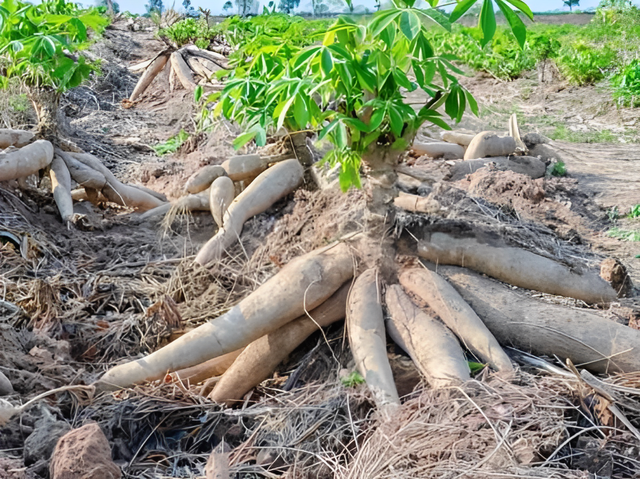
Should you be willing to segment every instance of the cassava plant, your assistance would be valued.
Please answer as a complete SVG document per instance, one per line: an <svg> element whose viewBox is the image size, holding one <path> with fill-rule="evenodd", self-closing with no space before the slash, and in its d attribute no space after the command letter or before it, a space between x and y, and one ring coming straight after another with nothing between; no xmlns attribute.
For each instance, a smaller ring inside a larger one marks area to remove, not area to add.
<svg viewBox="0 0 640 479"><path fill-rule="evenodd" d="M299 145L308 130L317 131L319 139L330 141L334 148L324 158L329 164L341 164L340 182L343 190L360 185L360 168L362 164L370 171L385 170L384 164L392 165L411 142L418 128L427 121L446 129L450 128L437 110L442 106L449 117L459 122L467 108L477 114L477 105L471 94L458 82L456 75L463 74L452 62L455 58L446 54L436 55L427 37L430 27L450 31L452 22L461 17L477 0L460 0L448 18L437 9L438 0L429 1L433 8L422 10L415 7L415 0L394 0L391 8L377 12L369 23L362 25L347 17L341 17L329 28L316 34L320 42L304 48L285 42L279 45L265 45L253 52L252 60L238 65L230 75L222 92L208 97L208 103L218 102L212 111L214 116L221 115L240 124L246 131L234 142L237 149L253 140L259 145L264 145L268 135L285 129ZM482 35L481 44L488 44L497 30L492 0L480 0L482 5L479 24ZM527 31L521 19L504 0L497 0L497 4L504 14L519 44L524 45ZM422 89L429 96L425 104L418 112L405 100L404 93ZM518 0L508 0L510 4L532 19L532 13L526 4Z"/></svg>
<svg viewBox="0 0 640 479"><path fill-rule="evenodd" d="M89 30L100 33L107 24L107 20L94 10L85 10L72 3L61 0L46 0L36 5L19 0L3 0L0 4L0 69L3 73L0 77L0 86L7 87L11 79L16 79L25 86L38 118L37 137L55 140L58 130L58 120L57 115L60 96L64 91L79 85L89 77L95 66L78 53L89 46Z"/></svg>

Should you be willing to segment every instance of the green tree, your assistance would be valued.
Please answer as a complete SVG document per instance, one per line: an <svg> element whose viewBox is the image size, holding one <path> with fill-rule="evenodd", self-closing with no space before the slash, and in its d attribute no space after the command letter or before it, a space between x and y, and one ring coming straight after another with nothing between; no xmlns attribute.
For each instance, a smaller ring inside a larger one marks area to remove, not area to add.
<svg viewBox="0 0 640 479"><path fill-rule="evenodd" d="M0 87L7 87L12 80L21 82L28 90L28 94L37 114L38 119L37 136L48 139L55 139L58 131L58 111L60 96L64 91L77 86L87 79L94 68L79 52L90 46L89 31L101 32L109 22L94 10L85 10L64 0L45 0L35 5L19 0L1 0L0 6Z"/></svg>
<svg viewBox="0 0 640 479"><path fill-rule="evenodd" d="M289 14L293 13L294 9L298 7L300 4L300 0L280 0L280 1L278 5L278 10L281 12Z"/></svg>
<svg viewBox="0 0 640 479"><path fill-rule="evenodd" d="M574 6L579 6L580 2L580 0L563 0L563 5L569 7L571 12Z"/></svg>

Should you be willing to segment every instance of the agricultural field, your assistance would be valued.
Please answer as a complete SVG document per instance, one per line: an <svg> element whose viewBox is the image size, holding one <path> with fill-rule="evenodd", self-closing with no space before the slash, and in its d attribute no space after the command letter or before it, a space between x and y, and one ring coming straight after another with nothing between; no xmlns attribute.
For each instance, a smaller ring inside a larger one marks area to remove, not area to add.
<svg viewBox="0 0 640 479"><path fill-rule="evenodd" d="M217 17L205 8L166 9L153 0L144 16L121 11L110 1L88 8L62 0L0 0L0 479L143 478L635 478L640 470L640 209L640 10L628 1L603 0L588 24L538 22L525 1L460 0L448 8L417 9L415 0L398 0L373 14L310 18L287 13L287 2L267 7L261 15Z"/></svg>

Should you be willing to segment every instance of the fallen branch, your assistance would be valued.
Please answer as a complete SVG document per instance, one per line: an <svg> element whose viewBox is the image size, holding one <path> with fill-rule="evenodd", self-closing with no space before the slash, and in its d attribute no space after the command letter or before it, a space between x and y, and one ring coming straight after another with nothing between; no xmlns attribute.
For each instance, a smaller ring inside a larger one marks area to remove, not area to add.
<svg viewBox="0 0 640 479"><path fill-rule="evenodd" d="M347 309L347 329L350 347L358 370L365 380L368 387L371 391L379 408L391 405L399 405L400 402L387 355L385 327L379 293L380 288L376 269L369 269L360 275L356 280L349 295Z"/></svg>
<svg viewBox="0 0 640 479"><path fill-rule="evenodd" d="M435 232L430 234L430 238L418 243L418 255L438 265L452 265L463 266L488 275L512 285L551 294L575 298L591 304L605 304L616 300L616 292L608 283L595 273L588 272L578 273L555 261L522 249L508 246L500 242L484 243L473 237L459 238L447 233Z"/></svg>
<svg viewBox="0 0 640 479"><path fill-rule="evenodd" d="M429 306L454 333L460 340L462 344L482 361L488 363L494 370L503 371L513 371L512 363L495 338L469 305L464 301L460 295L449 283L436 273L425 268L414 268L403 271L399 276L399 281L403 288L426 306Z"/></svg>
<svg viewBox="0 0 640 479"><path fill-rule="evenodd" d="M225 251L239 239L245 221L254 216L265 211L277 201L294 191L302 183L304 170L297 160L287 160L272 167L258 176L232 203L225 214L223 219L224 227L201 248L195 260L198 264L205 265L220 258Z"/></svg>
<svg viewBox="0 0 640 479"><path fill-rule="evenodd" d="M502 345L509 345L541 355L571 359L576 365L598 373L631 372L640 371L640 331L625 326L603 317L594 311L565 307L539 301L490 279L462 268L452 267L441 267L437 270L450 282L484 322Z"/></svg>
<svg viewBox="0 0 640 479"><path fill-rule="evenodd" d="M104 390L131 386L139 382L158 379L164 376L167 371L175 371L196 365L208 360L237 350L302 315L306 309L313 309L321 304L337 291L353 274L352 260L349 247L343 242L308 253L294 259L278 273L225 314L198 327L166 346L144 358L117 366L106 372L95 386Z"/></svg>
<svg viewBox="0 0 640 479"><path fill-rule="evenodd" d="M460 384L470 379L470 371L462 349L455 336L447 327L418 308L404 292L398 284L388 287L385 297L385 301L390 315L386 322L386 329L390 336L402 349L406 351L433 388L447 387Z"/></svg>
<svg viewBox="0 0 640 479"><path fill-rule="evenodd" d="M233 364L222 376L209 396L214 402L230 406L243 398L246 393L272 375L276 367L314 332L344 318L347 297L349 290L350 282L342 287L321 305L309 313L305 314L265 336L248 345Z"/></svg>

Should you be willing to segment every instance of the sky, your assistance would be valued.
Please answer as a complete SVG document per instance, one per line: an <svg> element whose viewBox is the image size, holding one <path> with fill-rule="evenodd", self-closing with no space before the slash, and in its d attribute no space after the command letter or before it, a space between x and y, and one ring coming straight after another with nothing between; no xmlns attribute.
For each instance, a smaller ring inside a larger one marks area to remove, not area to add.
<svg viewBox="0 0 640 479"><path fill-rule="evenodd" d="M525 0L533 11L544 11L562 9L563 0ZM122 10L128 10L134 13L144 13L146 1L136 0L115 0L120 6ZM222 12L222 8L227 0L192 0L192 4L197 7L199 6L210 9L214 14ZM584 9L597 6L600 0L581 0L579 8ZM362 5L373 10L374 0L354 0L354 5ZM182 0L175 0L175 8L179 10L182 6ZM164 0L165 7L169 7L173 4L173 0ZM301 7L311 2L308 0L301 0ZM91 0L84 0L82 3L88 4ZM268 0L259 0L264 4L268 3ZM568 11L568 7L564 8ZM304 10L311 10L309 8Z"/></svg>

